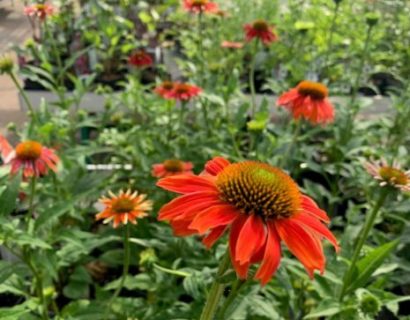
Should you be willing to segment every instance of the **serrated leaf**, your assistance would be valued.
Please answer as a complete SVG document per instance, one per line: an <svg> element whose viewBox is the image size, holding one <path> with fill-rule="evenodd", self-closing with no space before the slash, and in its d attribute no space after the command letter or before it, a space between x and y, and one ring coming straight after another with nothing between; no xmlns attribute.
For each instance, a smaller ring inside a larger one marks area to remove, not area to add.
<svg viewBox="0 0 410 320"><path fill-rule="evenodd" d="M0 197L0 216L7 216L13 212L16 207L17 203L17 199L19 190L20 182L20 176L16 175L5 188L1 194Z"/></svg>

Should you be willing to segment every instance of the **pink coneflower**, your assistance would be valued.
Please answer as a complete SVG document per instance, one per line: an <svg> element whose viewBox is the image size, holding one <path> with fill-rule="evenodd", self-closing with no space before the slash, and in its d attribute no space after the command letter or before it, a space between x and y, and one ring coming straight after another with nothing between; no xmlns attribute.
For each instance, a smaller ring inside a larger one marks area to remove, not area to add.
<svg viewBox="0 0 410 320"><path fill-rule="evenodd" d="M246 41L250 42L254 39L260 39L264 45L268 45L273 42L277 41L278 37L274 31L274 27L270 25L264 20L257 20L252 23L253 24L248 24L244 25L244 29L246 34Z"/></svg>
<svg viewBox="0 0 410 320"><path fill-rule="evenodd" d="M190 162L184 162L180 160L176 159L168 159L170 160L166 160L162 163L152 165L152 174L154 177L161 178L174 175L183 174L192 174L193 164Z"/></svg>
<svg viewBox="0 0 410 320"><path fill-rule="evenodd" d="M277 105L286 107L292 114L295 119L303 118L314 124L321 124L333 122L334 118L334 107L328 99L328 90L326 86L320 83L309 81L302 81L298 86L281 95L277 101Z"/></svg>
<svg viewBox="0 0 410 320"><path fill-rule="evenodd" d="M365 162L365 167L368 173L372 175L375 179L380 181L379 185L384 187L385 186L391 186L396 188L402 191L410 191L410 170L406 171L402 170L400 165L395 161L391 167L384 158L379 161Z"/></svg>
<svg viewBox="0 0 410 320"><path fill-rule="evenodd" d="M0 135L0 150L3 162L7 165L11 165L11 169L10 173L14 175L22 168L24 178L29 178L34 176L39 177L47 174L48 170L50 169L56 172L59 159L53 150L47 148L38 142L29 140L21 142L13 149L6 139Z"/></svg>
<svg viewBox="0 0 410 320"><path fill-rule="evenodd" d="M54 7L48 4L33 4L24 8L24 14L30 17L36 17L40 19L41 21L45 20L46 17L49 16L53 15L54 11Z"/></svg>

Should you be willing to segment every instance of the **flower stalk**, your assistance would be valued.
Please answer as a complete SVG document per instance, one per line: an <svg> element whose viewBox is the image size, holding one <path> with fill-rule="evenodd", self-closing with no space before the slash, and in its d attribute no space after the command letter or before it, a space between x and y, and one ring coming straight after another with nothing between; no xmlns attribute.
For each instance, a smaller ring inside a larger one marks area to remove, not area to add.
<svg viewBox="0 0 410 320"><path fill-rule="evenodd" d="M383 188L380 194L379 198L370 214L369 214L365 223L358 237L355 242L353 255L351 261L350 265L345 274L343 280L343 284L342 289L340 293L339 300L342 301L345 295L351 280L354 271L360 255L361 250L364 244L367 239L369 234L373 227L380 209L383 205L389 192L388 188Z"/></svg>
<svg viewBox="0 0 410 320"><path fill-rule="evenodd" d="M252 60L250 65L249 76L249 85L251 96L251 118L254 118L254 116L256 112L256 100L255 79L255 70L256 58L258 46L258 41L255 41L255 45L254 48L251 53L252 55Z"/></svg>

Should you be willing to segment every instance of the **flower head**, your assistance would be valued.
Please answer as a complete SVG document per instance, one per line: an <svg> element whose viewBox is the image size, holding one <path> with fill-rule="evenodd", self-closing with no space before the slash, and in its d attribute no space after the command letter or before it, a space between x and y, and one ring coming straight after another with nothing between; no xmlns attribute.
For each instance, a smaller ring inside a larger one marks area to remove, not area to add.
<svg viewBox="0 0 410 320"><path fill-rule="evenodd" d="M303 118L309 121L313 124L331 123L334 119L334 110L333 106L328 99L328 90L326 86L320 83L309 81L301 81L298 86L281 95L276 103L280 106L283 106L290 110L295 119Z"/></svg>
<svg viewBox="0 0 410 320"><path fill-rule="evenodd" d="M256 39L260 39L264 45L268 45L273 42L277 41L278 37L274 31L274 27L270 25L264 20L257 20L250 24L245 24L244 27L245 32L246 36L246 41L250 42L251 41L256 38Z"/></svg>
<svg viewBox="0 0 410 320"><path fill-rule="evenodd" d="M109 197L103 197L98 201L105 206L104 210L96 215L96 220L100 220L103 219L103 223L108 223L113 220L113 227L116 228L120 224L126 225L128 221L134 224L138 223L135 219L147 216L147 212L152 209L152 203L150 200L146 200L146 194L139 194L135 191L128 190L125 192L121 190L118 195L115 194L109 191Z"/></svg>
<svg viewBox="0 0 410 320"><path fill-rule="evenodd" d="M394 162L392 166L388 165L387 160L383 159L378 162L374 161L365 163L365 167L369 174L373 176L376 179L380 181L380 186L391 186L396 188L402 191L410 191L410 171L403 171L398 163Z"/></svg>
<svg viewBox="0 0 410 320"><path fill-rule="evenodd" d="M153 60L152 57L143 50L139 50L139 51L134 52L129 58L128 60L129 64L135 67L140 68L148 67L152 65L153 64Z"/></svg>
<svg viewBox="0 0 410 320"><path fill-rule="evenodd" d="M244 44L241 42L225 41L224 40L221 44L222 49L223 48L234 49L239 49L243 48Z"/></svg>
<svg viewBox="0 0 410 320"><path fill-rule="evenodd" d="M183 0L183 6L186 11L198 14L199 13L204 13L202 12L209 13L217 13L219 9L217 4L211 1L207 0Z"/></svg>
<svg viewBox="0 0 410 320"><path fill-rule="evenodd" d="M30 17L36 17L43 21L45 20L47 16L50 16L54 14L54 7L48 4L33 4L24 8L24 14Z"/></svg>
<svg viewBox="0 0 410 320"><path fill-rule="evenodd" d="M205 235L203 242L207 247L211 247L225 232L229 230L229 247L232 264L240 278L246 278L251 264L260 263L255 278L266 284L278 268L281 257L281 241L285 242L289 249L302 263L312 278L315 268L323 273L325 262L321 241L325 237L338 249L337 240L323 223L328 223L329 219L325 212L319 208L313 200L300 192L296 183L281 169L262 163L251 161L232 163L223 158L217 157L207 163L204 172L200 175L182 175L167 177L160 180L157 185L164 189L182 194L161 208L158 220L169 220L176 236L185 236L195 234Z"/></svg>
<svg viewBox="0 0 410 320"><path fill-rule="evenodd" d="M154 164L152 167L152 174L154 177L161 178L174 175L183 174L192 174L193 164L190 162L184 162L180 160L176 159L168 159L170 160L166 160L162 163L158 164Z"/></svg>
<svg viewBox="0 0 410 320"><path fill-rule="evenodd" d="M175 83L173 88L171 92L169 93L169 97L174 99L177 100L184 101L188 101L197 96L202 92L202 89L194 85L186 83Z"/></svg>
<svg viewBox="0 0 410 320"><path fill-rule="evenodd" d="M164 81L158 86L154 89L154 92L165 99L172 99L172 95L171 94L174 88L174 83L170 81Z"/></svg>
<svg viewBox="0 0 410 320"><path fill-rule="evenodd" d="M11 57L7 55L4 55L0 56L0 75L3 74L11 74L13 70L14 66L14 63Z"/></svg>
<svg viewBox="0 0 410 320"><path fill-rule="evenodd" d="M29 178L34 176L38 177L47 174L48 170L50 169L56 172L59 159L53 150L47 148L38 142L29 140L21 142L13 149L6 139L0 135L0 149L2 160L6 165L11 164L11 174L16 174L21 168L23 171L23 178Z"/></svg>

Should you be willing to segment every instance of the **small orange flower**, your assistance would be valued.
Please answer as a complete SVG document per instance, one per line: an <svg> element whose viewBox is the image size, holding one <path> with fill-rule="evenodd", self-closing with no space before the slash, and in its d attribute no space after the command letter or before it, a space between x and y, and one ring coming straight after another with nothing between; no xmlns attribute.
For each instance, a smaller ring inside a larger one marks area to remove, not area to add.
<svg viewBox="0 0 410 320"><path fill-rule="evenodd" d="M174 175L183 174L192 174L193 164L190 162L184 162L180 160L176 159L168 159L170 160L166 160L162 163L158 164L154 164L152 167L152 174L154 177L161 178Z"/></svg>
<svg viewBox="0 0 410 320"><path fill-rule="evenodd" d="M24 14L30 17L36 17L40 19L41 21L45 20L46 17L49 16L53 15L54 11L54 7L48 4L32 4L34 5L26 6L24 9Z"/></svg>
<svg viewBox="0 0 410 320"><path fill-rule="evenodd" d="M29 178L34 176L38 177L47 174L48 170L50 169L56 172L59 159L53 150L47 148L38 142L29 140L21 142L13 149L6 139L0 135L0 149L2 160L6 165L11 164L11 169L10 173L14 176L21 168L23 171L23 178Z"/></svg>
<svg viewBox="0 0 410 320"><path fill-rule="evenodd" d="M202 89L194 85L186 83L175 83L174 86L173 90L169 93L169 97L174 99L177 100L184 101L188 101L197 96L202 92Z"/></svg>
<svg viewBox="0 0 410 320"><path fill-rule="evenodd" d="M309 81L302 81L298 86L281 95L276 103L280 106L283 106L290 110L295 119L303 118L309 121L313 124L321 124L333 122L334 118L334 107L328 99L328 90L326 86L320 83Z"/></svg>
<svg viewBox="0 0 410 320"><path fill-rule="evenodd" d="M217 13L219 9L217 4L208 0L183 0L183 6L185 10L196 14L205 12L206 13Z"/></svg>
<svg viewBox="0 0 410 320"><path fill-rule="evenodd" d="M205 235L203 242L209 248L229 229L229 247L232 264L240 278L246 278L250 265L260 263L259 268L255 276L263 285L269 281L279 266L281 255L281 241L285 242L290 251L300 260L312 278L315 269L324 272L325 260L321 242L323 238L328 239L338 251L339 247L335 237L323 223L329 223L328 215L308 196L301 194L297 185L283 170L266 164L253 161L246 161L232 164L226 159L217 157L207 163L204 172L200 175L180 175L167 177L160 180L157 185L164 189L181 194L181 195L162 207L159 213L159 220L169 220L176 236L185 236L195 234Z"/></svg>
<svg viewBox="0 0 410 320"><path fill-rule="evenodd" d="M165 99L172 99L172 94L171 94L175 86L173 82L169 81L165 81L162 83L154 89L154 92Z"/></svg>
<svg viewBox="0 0 410 320"><path fill-rule="evenodd" d="M221 44L222 49L223 48L234 49L239 49L243 48L244 44L241 42L225 41L224 40Z"/></svg>
<svg viewBox="0 0 410 320"><path fill-rule="evenodd" d="M374 161L365 163L365 167L369 174L373 176L376 179L380 181L380 186L391 186L396 188L402 191L410 192L410 170L406 171L401 170L400 165L395 161L392 166L389 166L386 160L383 159L378 162Z"/></svg>
<svg viewBox="0 0 410 320"><path fill-rule="evenodd" d="M245 23L244 28L246 35L246 41L250 42L254 39L260 39L264 45L268 45L272 43L273 42L277 41L278 37L274 31L274 27L270 25L264 20L257 20L250 24L246 24Z"/></svg>
<svg viewBox="0 0 410 320"><path fill-rule="evenodd" d="M152 65L153 64L153 60L152 57L143 50L138 50L140 51L137 51L130 56L128 60L129 64L135 67L140 68L148 67Z"/></svg>
<svg viewBox="0 0 410 320"><path fill-rule="evenodd" d="M120 223L126 225L129 221L133 224L137 223L136 219L145 217L152 208L152 203L150 200L146 200L146 194L138 194L136 190L133 194L130 189L125 192L121 190L118 196L109 191L109 198L103 197L98 201L105 206L104 210L96 215L96 220L100 220L103 219L103 223L108 223L113 220L113 227L117 228Z"/></svg>

